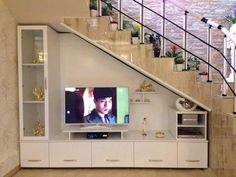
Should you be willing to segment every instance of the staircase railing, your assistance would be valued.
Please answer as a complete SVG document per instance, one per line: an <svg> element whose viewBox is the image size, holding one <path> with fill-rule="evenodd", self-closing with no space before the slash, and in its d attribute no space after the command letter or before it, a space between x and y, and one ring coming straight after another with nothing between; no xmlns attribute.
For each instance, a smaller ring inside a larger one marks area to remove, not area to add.
<svg viewBox="0 0 236 177"><path fill-rule="evenodd" d="M223 73L211 63L211 55L210 50L213 49L217 51L222 57L224 61L224 65L227 64L235 74L236 72L235 67L231 65L225 56L218 48L214 47L211 43L211 27L214 27L220 30L227 36L235 43L236 43L236 39L230 34L228 30L214 22L204 17L201 18L197 15L192 12L185 10L182 6L181 9L184 9L185 13L185 19L184 23L188 23L187 22L187 14L191 13L190 14L199 19L203 22L208 24L209 25L208 36L208 40L207 42L198 37L190 32L186 30L186 24L184 24L185 28L182 27L165 17L165 9L163 9L162 11L162 15L156 12L143 4L143 0L141 2L141 3L135 0L132 0L136 3L140 5L141 14L140 19L140 21L136 20L122 11L121 0L118 0L118 5L119 9L113 6L111 7L114 9L118 12L119 23L120 29L123 29L122 23L123 15L137 23L141 25L141 44L144 35L144 31L143 29L145 28L156 34L157 34L162 37L163 40L162 45L163 49L162 50L163 52L165 51L163 43L166 40L174 44L184 51L185 63L187 63L187 53L197 58L204 63L208 65L208 74L211 72L211 68L218 72L222 78L225 85L227 85L229 89L230 89L234 96L234 103L236 103L236 94L235 92L236 88L236 84L234 84L234 88L231 87L226 78L226 75L225 70ZM165 34L165 21L167 21L175 26L185 32L185 36L186 38L186 34L190 35L202 42L204 44L208 46L208 55L207 61L190 51L186 49L187 44L186 39L185 37L184 41L185 41L183 46L181 46L173 41L167 38ZM142 22L144 22L143 17L143 8L147 9L148 10L162 18L163 20L162 24L163 24L162 34L161 34L147 26ZM106 4L107 4L106 0L97 0ZM180 7L180 5L172 1L174 5ZM208 82L209 80L211 83L211 76L208 75ZM165 0L163 0L163 7L165 8ZM234 106L234 111L232 112L236 113L236 106ZM225 90L227 89L222 89ZM221 94L224 95L226 94Z"/></svg>

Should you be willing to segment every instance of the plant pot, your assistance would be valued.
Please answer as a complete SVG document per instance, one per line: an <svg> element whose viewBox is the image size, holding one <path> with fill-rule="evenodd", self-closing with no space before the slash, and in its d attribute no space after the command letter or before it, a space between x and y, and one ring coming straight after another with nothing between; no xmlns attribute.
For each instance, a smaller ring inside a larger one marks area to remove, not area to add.
<svg viewBox="0 0 236 177"><path fill-rule="evenodd" d="M118 27L118 24L116 23L110 23L110 30L112 31L116 31Z"/></svg>
<svg viewBox="0 0 236 177"><path fill-rule="evenodd" d="M176 71L183 71L185 69L185 65L183 64L176 64Z"/></svg>
<svg viewBox="0 0 236 177"><path fill-rule="evenodd" d="M205 82L207 82L208 78L208 75L199 75L200 77L200 81Z"/></svg>
<svg viewBox="0 0 236 177"><path fill-rule="evenodd" d="M92 17L96 17L98 13L98 11L94 9L91 9L90 12L90 16Z"/></svg>
<svg viewBox="0 0 236 177"><path fill-rule="evenodd" d="M132 44L139 44L139 38L137 37L132 37Z"/></svg>

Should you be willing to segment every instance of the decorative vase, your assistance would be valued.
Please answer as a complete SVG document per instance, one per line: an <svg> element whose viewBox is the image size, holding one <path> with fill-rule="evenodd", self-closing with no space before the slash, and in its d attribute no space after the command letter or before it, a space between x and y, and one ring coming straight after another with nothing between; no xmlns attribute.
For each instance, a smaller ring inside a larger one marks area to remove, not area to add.
<svg viewBox="0 0 236 177"><path fill-rule="evenodd" d="M97 10L93 9L91 9L90 12L90 16L92 17L96 17L98 13Z"/></svg>
<svg viewBox="0 0 236 177"><path fill-rule="evenodd" d="M139 38L137 37L132 37L132 44L139 44Z"/></svg>
<svg viewBox="0 0 236 177"><path fill-rule="evenodd" d="M198 105L184 98L178 98L176 101L176 108L180 111L192 111L196 109L197 106Z"/></svg>
<svg viewBox="0 0 236 177"><path fill-rule="evenodd" d="M183 64L176 64L176 71L183 71L185 69L185 65Z"/></svg>

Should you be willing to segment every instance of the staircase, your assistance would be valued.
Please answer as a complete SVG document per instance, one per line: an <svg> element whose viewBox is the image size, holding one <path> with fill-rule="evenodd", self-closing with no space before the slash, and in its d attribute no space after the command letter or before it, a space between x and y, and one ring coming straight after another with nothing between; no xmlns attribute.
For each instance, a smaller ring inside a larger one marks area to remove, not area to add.
<svg viewBox="0 0 236 177"><path fill-rule="evenodd" d="M210 167L218 177L235 177L235 153L236 145L235 141L236 129L236 121L234 113L233 115L234 107L234 102L233 98L235 95L229 89L227 92L227 96L221 96L222 79L211 82L202 82L197 79L198 71L188 71L176 72L174 62L174 58L157 58L153 57L152 44L139 44L137 45L131 44L131 32L127 30L122 30L110 31L110 17L106 16L100 16L102 17L78 18L64 18L63 23L64 26L75 34L99 48L133 69L141 73L172 91L196 103L201 107L209 111L211 110L208 121L209 139L210 144L209 147L210 159L209 161ZM231 83L231 88L233 88L233 83Z"/></svg>
<svg viewBox="0 0 236 177"><path fill-rule="evenodd" d="M99 46L106 48L112 55L119 56L119 58L130 65L135 65L139 69L145 71L152 76L166 83L177 90L182 97L184 95L191 99L193 99L201 105L205 105L206 107L211 108L211 90L212 84L199 81L197 81L197 71L192 71L176 72L175 69L174 58L157 58L153 57L152 44L131 44L131 31L126 30L118 31L110 31L110 17L106 16L101 17L81 18L64 18L63 24L69 29L75 30L80 35L87 37Z"/></svg>

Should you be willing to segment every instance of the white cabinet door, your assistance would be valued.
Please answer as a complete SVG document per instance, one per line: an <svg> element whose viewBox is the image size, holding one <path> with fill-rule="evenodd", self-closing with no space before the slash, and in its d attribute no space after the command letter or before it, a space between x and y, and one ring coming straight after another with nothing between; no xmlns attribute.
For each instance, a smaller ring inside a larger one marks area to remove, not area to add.
<svg viewBox="0 0 236 177"><path fill-rule="evenodd" d="M92 142L92 167L133 167L133 142Z"/></svg>
<svg viewBox="0 0 236 177"><path fill-rule="evenodd" d="M178 167L183 168L207 168L207 159L208 147L208 143L206 142L179 142L178 145Z"/></svg>
<svg viewBox="0 0 236 177"><path fill-rule="evenodd" d="M21 167L47 167L49 166L48 159L48 143L46 142L35 142L31 143L23 142L25 143L20 143L20 147L21 163Z"/></svg>
<svg viewBox="0 0 236 177"><path fill-rule="evenodd" d="M134 151L135 167L169 167L167 168L173 167L177 167L177 143L175 142L135 142L134 145Z"/></svg>
<svg viewBox="0 0 236 177"><path fill-rule="evenodd" d="M59 143L54 142L56 143L51 143L49 144L50 154L50 167L91 167L91 142L75 142L71 143L67 142Z"/></svg>

